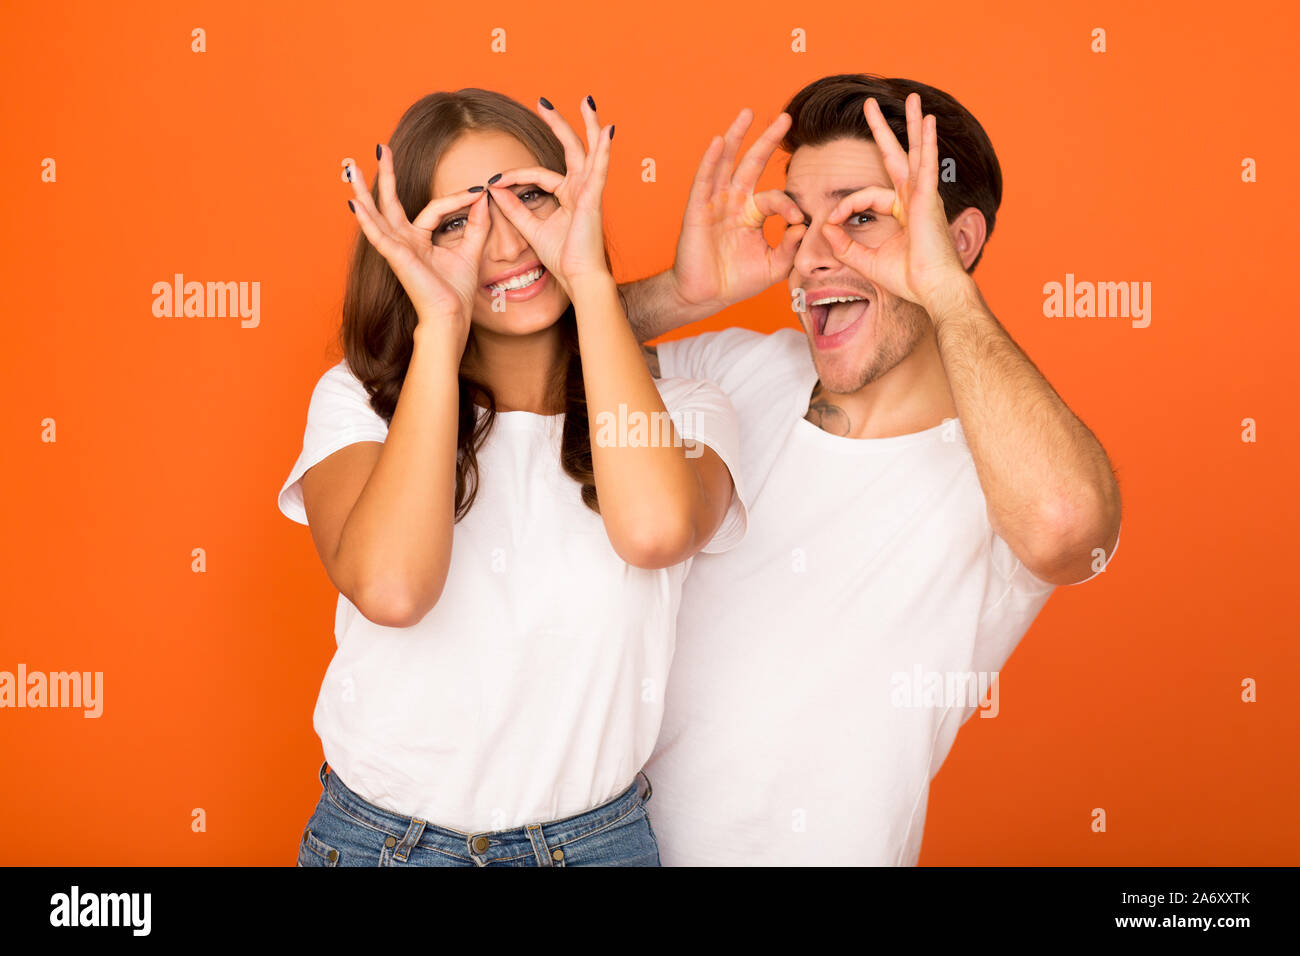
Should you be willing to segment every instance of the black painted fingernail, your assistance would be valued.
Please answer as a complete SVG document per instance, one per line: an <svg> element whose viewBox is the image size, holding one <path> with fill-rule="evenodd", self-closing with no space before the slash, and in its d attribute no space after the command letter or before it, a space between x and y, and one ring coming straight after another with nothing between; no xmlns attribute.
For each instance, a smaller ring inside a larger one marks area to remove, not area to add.
<svg viewBox="0 0 1300 956"><path fill-rule="evenodd" d="M479 192L483 191L485 187L481 185L478 185L471 187L466 191L473 192Z"/></svg>
<svg viewBox="0 0 1300 956"><path fill-rule="evenodd" d="M596 106L592 97L593 96L588 95L586 101L589 107L594 111L596 110Z"/></svg>
<svg viewBox="0 0 1300 956"><path fill-rule="evenodd" d="M502 178L503 173L497 173L488 180L488 185L492 185Z"/></svg>
<svg viewBox="0 0 1300 956"><path fill-rule="evenodd" d="M355 213L355 207L352 200L348 200L348 203L349 209Z"/></svg>
<svg viewBox="0 0 1300 956"><path fill-rule="evenodd" d="M381 145L377 144L376 147L376 159L378 160L382 158L382 149Z"/></svg>
<svg viewBox="0 0 1300 956"><path fill-rule="evenodd" d="M346 166L345 171L346 177L349 182L351 181L351 175L350 166Z"/></svg>
<svg viewBox="0 0 1300 956"><path fill-rule="evenodd" d="M541 97L540 100L541 105L546 109L550 110L554 109L553 105L544 97Z"/></svg>
<svg viewBox="0 0 1300 956"><path fill-rule="evenodd" d="M609 131L609 138L611 141L614 136L614 132L615 128L612 124Z"/></svg>

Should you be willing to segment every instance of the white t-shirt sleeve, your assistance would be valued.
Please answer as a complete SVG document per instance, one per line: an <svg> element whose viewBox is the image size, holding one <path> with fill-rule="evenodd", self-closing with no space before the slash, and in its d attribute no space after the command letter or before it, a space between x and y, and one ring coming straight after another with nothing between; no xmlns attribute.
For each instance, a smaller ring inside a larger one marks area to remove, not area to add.
<svg viewBox="0 0 1300 956"><path fill-rule="evenodd" d="M330 455L348 445L363 441L385 441L388 429L387 422L369 405L369 396L363 384L352 372L344 360L322 374L314 389L309 404L302 450L278 496L278 505L281 512L297 523L308 524L302 496L301 478L308 469Z"/></svg>
<svg viewBox="0 0 1300 956"><path fill-rule="evenodd" d="M706 553L721 553L735 546L743 538L747 528L747 498L740 475L740 449L739 426L734 409L721 388L712 382L677 377L655 379L661 398L678 433L683 440L697 441L711 448L729 468L733 482L733 493L725 516L711 539L701 550Z"/></svg>
<svg viewBox="0 0 1300 956"><path fill-rule="evenodd" d="M993 537L993 564L995 571L1002 575L1012 588L1028 594L1050 592L1056 585L1038 578L1018 559L1008 544L995 533ZM1105 571L1118 549L1120 534L1117 530L1117 537L1115 547L1093 574L1083 580L1066 585L1072 587L1080 585L1092 580Z"/></svg>
<svg viewBox="0 0 1300 956"><path fill-rule="evenodd" d="M666 342L657 346L661 371L664 377L679 377L712 381L720 385L727 394L732 394L743 382L736 377L745 374L744 366L739 360L749 349L762 343L768 336L745 328L733 327Z"/></svg>

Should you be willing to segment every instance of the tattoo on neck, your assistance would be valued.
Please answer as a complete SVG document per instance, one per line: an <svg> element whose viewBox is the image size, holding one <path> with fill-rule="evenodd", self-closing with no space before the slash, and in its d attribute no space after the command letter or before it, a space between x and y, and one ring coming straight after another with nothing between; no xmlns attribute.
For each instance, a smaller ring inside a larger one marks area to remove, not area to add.
<svg viewBox="0 0 1300 956"><path fill-rule="evenodd" d="M847 412L842 408L821 397L821 386L819 382L813 392L805 419L828 433L843 437L849 435L851 424Z"/></svg>

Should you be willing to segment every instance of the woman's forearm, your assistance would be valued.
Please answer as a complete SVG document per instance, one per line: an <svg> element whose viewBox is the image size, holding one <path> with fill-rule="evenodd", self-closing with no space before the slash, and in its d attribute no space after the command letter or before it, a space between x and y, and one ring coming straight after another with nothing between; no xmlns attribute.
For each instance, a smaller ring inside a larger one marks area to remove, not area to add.
<svg viewBox="0 0 1300 956"><path fill-rule="evenodd" d="M573 292L590 425L593 467L602 517L613 548L629 563L640 567L665 567L685 559L699 547L700 519L711 510L697 466L701 456L690 456L669 416L620 303L613 277L601 275L575 280Z"/></svg>
<svg viewBox="0 0 1300 956"><path fill-rule="evenodd" d="M388 617L406 627L417 622L436 604L445 582L450 558L454 511L456 455L459 402L458 369L463 348L454 335L423 321L416 331L412 357L380 456L344 525L338 547L338 560L369 607L385 608Z"/></svg>

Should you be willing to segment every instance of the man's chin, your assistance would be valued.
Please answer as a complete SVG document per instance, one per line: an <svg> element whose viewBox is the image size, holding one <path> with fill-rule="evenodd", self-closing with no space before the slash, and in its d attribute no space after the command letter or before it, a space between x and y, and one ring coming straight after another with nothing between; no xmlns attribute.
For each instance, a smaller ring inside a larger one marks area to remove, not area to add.
<svg viewBox="0 0 1300 956"><path fill-rule="evenodd" d="M810 352L823 389L838 394L850 394L861 387L863 375L874 365L877 351L867 339L866 330L860 327L853 340L834 348L818 348L814 335L808 335Z"/></svg>

